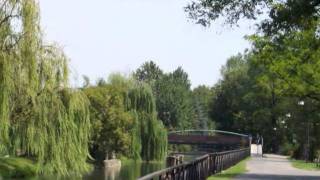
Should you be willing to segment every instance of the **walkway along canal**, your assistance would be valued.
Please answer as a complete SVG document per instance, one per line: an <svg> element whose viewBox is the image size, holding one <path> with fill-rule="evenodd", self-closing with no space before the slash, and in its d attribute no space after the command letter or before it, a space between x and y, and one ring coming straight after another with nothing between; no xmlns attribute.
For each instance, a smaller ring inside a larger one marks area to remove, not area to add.
<svg viewBox="0 0 320 180"><path fill-rule="evenodd" d="M294 168L289 160L287 156L276 155L270 154L266 154L262 156L264 157L253 155L252 157L246 164L247 172L236 177L235 176L235 180L320 180L320 171L311 171Z"/></svg>

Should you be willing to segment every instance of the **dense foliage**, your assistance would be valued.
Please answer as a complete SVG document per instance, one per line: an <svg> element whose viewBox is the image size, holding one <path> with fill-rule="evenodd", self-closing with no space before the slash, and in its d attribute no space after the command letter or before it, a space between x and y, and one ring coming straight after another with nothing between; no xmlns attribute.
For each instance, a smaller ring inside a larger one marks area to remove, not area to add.
<svg viewBox="0 0 320 180"><path fill-rule="evenodd" d="M105 86L89 87L83 90L87 96L90 102L90 117L92 125L93 131L91 148L91 152L94 158L99 161L110 158L113 152L120 154L128 154L130 146L130 131L133 125L133 118L126 108L125 101L125 90L120 87L109 85L103 85Z"/></svg>
<svg viewBox="0 0 320 180"><path fill-rule="evenodd" d="M107 82L101 79L97 82L97 86L90 86L86 85L83 90L88 97L91 103L90 110L90 114L94 133L91 145L91 153L96 160L103 160L106 155L106 158L111 158L111 154L114 153L119 156L125 156L137 160L147 160L145 161L161 160L165 157L167 150L167 133L161 122L157 119L156 106L153 94L151 89L147 84L141 83L129 78L126 78L119 74L114 74L109 77L109 81Z"/></svg>
<svg viewBox="0 0 320 180"><path fill-rule="evenodd" d="M319 71L320 67L319 44L319 12L320 0L286 0L282 1L274 0L240 1L196 0L187 6L186 10L192 19L205 26L221 17L225 19L227 23L233 25L238 24L240 19L259 19L257 33L247 37L252 44L252 48L243 54L230 58L222 70L222 80L214 87L216 95L212 103L211 114L212 118L216 120L219 128L235 131L250 132L255 135L259 133L265 137L265 150L269 152L277 152L288 153L297 158L303 158L307 160L313 160L315 156L319 155L320 144L319 139L319 111L320 93L319 84L320 80Z"/></svg>
<svg viewBox="0 0 320 180"><path fill-rule="evenodd" d="M177 129L195 129L213 127L214 125L213 121L209 119L208 106L213 92L205 87L200 87L194 91L191 90L191 84L187 74L180 66L172 72L164 73L154 62L150 61L145 63L134 72L134 77L139 81L147 83L152 87L153 93L155 96L157 112L158 112L158 117L168 129L172 130Z"/></svg>
<svg viewBox="0 0 320 180"><path fill-rule="evenodd" d="M269 35L274 35L274 33L281 33L290 31L294 31L298 28L306 28L313 21L319 19L319 8L320 2L317 0L237 0L233 1L227 0L193 0L185 9L190 18L194 19L196 22L205 26L210 25L211 22L216 20L219 18L224 18L227 24L236 25L240 19L246 19L253 20L262 19L262 20L259 26L261 30Z"/></svg>
<svg viewBox="0 0 320 180"><path fill-rule="evenodd" d="M161 160L165 157L167 150L167 133L161 121L157 120L156 110L156 106L155 102L151 88L148 85L139 83L129 90L128 97L129 104L128 108L132 111L135 116L136 120L134 128L132 132L132 155L134 159L142 159L147 161L154 160Z"/></svg>
<svg viewBox="0 0 320 180"><path fill-rule="evenodd" d="M211 87L199 86L192 89L188 74L180 67L171 72L164 72L152 60L143 64L128 78L118 74L111 75L109 80L99 79L95 85L91 84L88 77L84 75L84 84L82 88L71 88L68 83L68 60L60 46L45 43L42 39L39 21L39 9L35 0L0 0L0 156L0 168L14 170L9 176L20 170L26 174L45 173L71 174L84 172L89 169L86 161L89 154L98 161L108 158L113 154L139 160L153 161L163 160L167 152L167 130L196 129L218 129L264 136L265 151L286 153L298 158L313 160L315 156L320 155L320 110L320 70L319 0L288 0L284 1L270 0L245 1L213 0L198 0L190 4L186 9L199 24L207 25L223 15L229 24L236 24L241 18L254 19L267 12L268 17L260 22L257 33L246 38L253 44L251 48L243 53L229 58L221 70L221 80ZM16 160L24 161L24 167L16 166ZM30 160L25 160L15 157L23 157ZM4 158L7 154L11 158ZM28 173L25 168L31 169Z"/></svg>
<svg viewBox="0 0 320 180"><path fill-rule="evenodd" d="M195 129L201 129L205 130L210 129L215 129L215 121L209 116L211 111L210 112L210 107L212 103L215 93L215 92L212 88L202 85L199 86L193 89L192 93L193 101L192 99L194 113L193 114L193 119L192 128Z"/></svg>
<svg viewBox="0 0 320 180"><path fill-rule="evenodd" d="M10 1L0 1L0 40L1 44L0 55L0 142L0 149L1 155L22 156L34 159L37 164L37 168L39 172L48 173L53 173L57 172L61 174L76 173L82 172L88 170L86 162L88 151L88 144L90 133L90 129L88 99L79 91L68 88L68 74L67 59L61 49L54 45L45 45L41 38L41 34L39 24L39 15L37 3L33 0L23 1Z"/></svg>
<svg viewBox="0 0 320 180"><path fill-rule="evenodd" d="M264 68L266 73L262 74L257 77L261 83L268 81L273 80L274 95L281 98L284 97L291 100L291 103L287 103L282 109L290 114L290 118L287 120L290 134L288 139L288 143L294 146L295 157L303 157L312 160L317 153L316 151L320 148L318 131L319 127L319 113L320 93L319 84L320 80L319 71L320 65L319 46L320 40L318 36L318 23L314 22L307 27L293 32L289 32L284 36L278 34L272 38L268 36L256 35L249 37L253 44L252 57L254 63ZM279 105L280 102L278 97L275 102Z"/></svg>
<svg viewBox="0 0 320 180"><path fill-rule="evenodd" d="M37 172L37 169L33 162L30 160L29 160L22 158L16 158L2 157L4 158L0 158L0 173L2 178L10 179L19 178L29 178L35 176Z"/></svg>
<svg viewBox="0 0 320 180"><path fill-rule="evenodd" d="M215 91L216 95L212 103L211 110L211 117L216 120L218 128L237 132L250 133L254 136L258 134L263 135L265 144L264 149L266 152L283 153L288 153L298 158L306 157L306 152L310 151L308 157L311 160L316 155L319 148L319 119L319 113L318 109L319 105L317 94L313 94L314 90L313 85L317 86L316 82L309 84L302 80L298 83L300 79L307 75L307 72L296 74L293 67L297 68L301 71L305 70L309 71L316 70L318 61L308 61L306 65L301 64L292 66L293 60L283 62L281 59L272 63L268 64L269 60L276 60L276 57L283 58L282 54L279 53L278 47L275 55L270 51L266 54L254 50L242 56L240 55L230 58L222 70L222 78L219 83L215 85ZM317 79L317 73L313 73L313 77ZM280 72L283 75L287 73L285 77L279 76ZM299 59L297 55L291 57ZM264 47L263 50L271 50ZM314 78L308 78L311 82ZM260 55L265 55L263 59ZM291 69L286 72L289 67Z"/></svg>

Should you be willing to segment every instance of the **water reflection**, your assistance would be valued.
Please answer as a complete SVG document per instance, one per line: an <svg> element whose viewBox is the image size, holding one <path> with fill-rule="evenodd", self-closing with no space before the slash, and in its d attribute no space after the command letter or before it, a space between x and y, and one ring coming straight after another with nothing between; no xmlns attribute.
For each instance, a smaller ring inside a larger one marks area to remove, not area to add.
<svg viewBox="0 0 320 180"><path fill-rule="evenodd" d="M165 161L161 162L154 162L150 163L142 162L128 161L124 161L121 166L108 168L100 167L102 168L96 168L90 173L81 177L66 177L48 176L44 176L32 178L29 180L135 180L139 177L143 176L152 172L166 168ZM184 160L185 162L190 161L199 156L185 156Z"/></svg>
<svg viewBox="0 0 320 180"><path fill-rule="evenodd" d="M116 167L112 167L104 168L104 174L105 180L114 180L118 179L119 173L120 175L121 166L114 166Z"/></svg>
<svg viewBox="0 0 320 180"><path fill-rule="evenodd" d="M155 163L137 162L133 161L123 162L121 168L98 168L96 169L91 173L83 177L84 180L136 180L137 178L152 172L165 168L165 162Z"/></svg>

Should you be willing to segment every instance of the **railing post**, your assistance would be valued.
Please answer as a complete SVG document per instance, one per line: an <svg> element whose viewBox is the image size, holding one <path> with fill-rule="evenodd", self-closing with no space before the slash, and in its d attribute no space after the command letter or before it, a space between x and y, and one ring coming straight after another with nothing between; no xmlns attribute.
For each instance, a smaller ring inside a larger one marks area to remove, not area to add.
<svg viewBox="0 0 320 180"><path fill-rule="evenodd" d="M211 159L210 168L211 174L215 174L216 172L216 158L217 154L215 153L211 155Z"/></svg>

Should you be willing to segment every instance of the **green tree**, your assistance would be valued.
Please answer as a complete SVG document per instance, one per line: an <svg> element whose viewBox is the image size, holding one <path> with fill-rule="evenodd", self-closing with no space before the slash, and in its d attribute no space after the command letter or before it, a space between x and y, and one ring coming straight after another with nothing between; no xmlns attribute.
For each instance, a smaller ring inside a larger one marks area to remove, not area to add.
<svg viewBox="0 0 320 180"><path fill-rule="evenodd" d="M194 117L193 124L193 128L200 129L213 129L215 128L214 121L209 117L210 115L210 107L212 100L214 97L214 93L213 89L203 85L197 87L192 91L193 101Z"/></svg>
<svg viewBox="0 0 320 180"><path fill-rule="evenodd" d="M194 118L192 124L192 128L195 129L205 130L209 129L209 125L207 124L211 123L209 121L209 117L207 112L202 109L204 109L202 105L199 102L199 100L195 100L193 105L194 107Z"/></svg>
<svg viewBox="0 0 320 180"><path fill-rule="evenodd" d="M68 69L67 62L68 60L61 49L55 45L47 45L42 41L39 23L39 11L37 3L33 0L23 1L0 1L0 40L1 44L0 55L0 137L1 144L0 147L1 155L22 156L33 159L37 162L38 173L56 173L60 174L79 173L88 170L88 166L86 162L88 153L88 145L91 129L89 114L89 102L85 95L79 91L68 87Z"/></svg>
<svg viewBox="0 0 320 180"><path fill-rule="evenodd" d="M191 128L193 119L193 112L192 101L193 101L190 81L188 78L188 74L180 67L174 71L170 73L165 73L152 61L144 63L140 68L138 68L134 74L135 79L149 84L152 88L153 93L155 97L158 117L164 124L164 125L170 129L178 129Z"/></svg>
<svg viewBox="0 0 320 180"><path fill-rule="evenodd" d="M219 18L224 18L227 24L237 25L240 19L260 20L256 34L248 38L253 45L246 58L246 68L237 63L231 62L240 68L231 67L228 60L222 74L223 78L215 87L216 95L213 101L212 115L218 122L220 127L256 133L260 131L265 137L267 150L275 152L286 146L291 148L296 157L300 157L305 149L309 149L310 153L309 160L313 158L314 153L319 147L317 126L319 114L318 108L320 99L319 78L319 10L320 0L286 0L282 1L272 0L258 0L254 1L248 0L239 1L219 0L194 0L186 8L187 13L198 23L206 26ZM301 100L307 105L300 107L296 104ZM290 118L285 115L290 114Z"/></svg>
<svg viewBox="0 0 320 180"><path fill-rule="evenodd" d="M309 98L320 101L320 88L319 83L320 75L318 70L320 67L320 55L319 47L320 43L319 38L317 35L317 24L308 30L289 33L278 39L272 39L265 36L251 36L251 40L253 43L253 50L257 59L259 59L261 63L264 63L268 70L274 74L274 76L280 80L278 90L288 95L303 98Z"/></svg>
<svg viewBox="0 0 320 180"><path fill-rule="evenodd" d="M260 77L268 75L263 65L255 62L252 53L242 55L238 55L230 58L222 69L222 78L218 84L214 87L215 93L211 108L211 118L215 120L219 129L245 133L246 134L250 133L254 136L258 134L263 136L265 140L264 149L268 152L277 152L281 144L285 141L286 135L285 131L280 131L281 127L281 120L285 115L288 109L285 108L288 101L280 94L276 94L276 86L278 82L276 78L272 78L272 76L267 76L270 78L262 78Z"/></svg>
<svg viewBox="0 0 320 180"><path fill-rule="evenodd" d="M312 159L317 148L319 148L319 142L315 140L318 136L316 124L319 113L318 109L320 100L319 77L319 41L320 43L317 33L317 23L314 23L309 29L288 33L284 36L279 36L276 38L271 38L267 36L251 36L250 39L253 43L253 51L255 62L264 66L266 73L260 76L259 79L261 82L271 78L275 79L276 85L274 89L275 94L290 97L295 100L292 103L296 105L298 101L304 101L307 106L298 108L294 106L288 106L287 112L294 114L288 123L293 123L292 132L291 143L299 142L302 146L298 147L296 154L296 157L302 157L303 151L300 149L308 149L311 153L309 158ZM308 148L303 148L308 141ZM301 114L305 114L305 118L301 118ZM304 127L303 130L299 130L299 127ZM309 133L305 132L308 128Z"/></svg>
<svg viewBox="0 0 320 180"><path fill-rule="evenodd" d="M156 105L154 97L151 90L150 86L146 84L141 84L139 83L134 85L130 90L129 88L128 96L129 108L136 117L135 125L132 131L132 155L134 159L142 159L147 161L158 160L162 160L166 156L167 150L167 132L163 125L161 121L157 119Z"/></svg>
<svg viewBox="0 0 320 180"><path fill-rule="evenodd" d="M171 73L163 75L161 79L156 82L155 89L157 89L158 93L156 100L158 115L159 119L163 121L164 125L170 129L182 129L191 128L192 116L193 116L192 101L192 93L190 87L190 82L187 73L183 71L181 67L180 67Z"/></svg>
<svg viewBox="0 0 320 180"><path fill-rule="evenodd" d="M126 155L129 153L130 145L130 134L129 132L132 128L134 120L132 116L127 110L125 102L125 98L123 94L125 94L125 90L120 87L109 85L100 86L87 88L84 91L88 98L90 102L90 117L92 125L93 130L93 134L91 148L91 152L94 158L100 161L105 159L106 156L107 160L113 152L120 155Z"/></svg>
<svg viewBox="0 0 320 180"><path fill-rule="evenodd" d="M211 118L215 120L219 129L226 130L240 131L241 129L237 128L237 124L236 124L234 116L241 115L240 111L241 107L245 107L244 101L241 101L241 99L248 90L249 77L247 75L247 70L248 68L246 62L241 55L237 55L228 59L227 63L221 70L222 75L222 79L214 88L216 94L213 100L211 111Z"/></svg>
<svg viewBox="0 0 320 180"><path fill-rule="evenodd" d="M135 79L139 80L137 81L142 81L151 85L152 86L154 85L155 81L159 80L163 74L162 70L152 61L149 61L142 64L141 67L138 68L134 74Z"/></svg>
<svg viewBox="0 0 320 180"><path fill-rule="evenodd" d="M99 160L103 160L105 156L114 152L120 155L135 159L136 160L144 160L148 161L157 160L163 160L167 151L167 137L166 130L157 116L155 100L151 89L149 85L145 83L136 81L133 77L125 77L120 74L111 74L107 82L102 79L99 80L105 83L98 83L97 86L84 89L91 103L90 109L91 119L93 127L92 152Z"/></svg>

